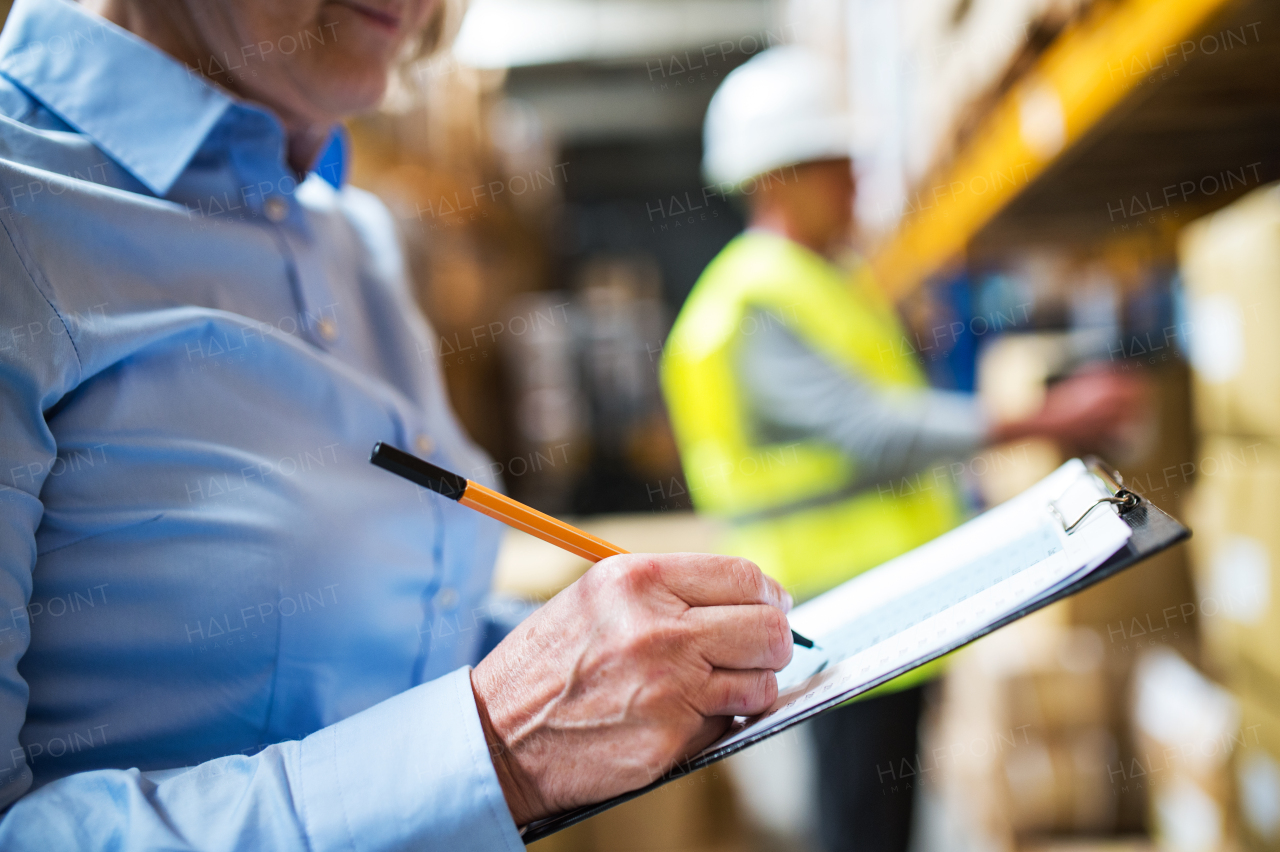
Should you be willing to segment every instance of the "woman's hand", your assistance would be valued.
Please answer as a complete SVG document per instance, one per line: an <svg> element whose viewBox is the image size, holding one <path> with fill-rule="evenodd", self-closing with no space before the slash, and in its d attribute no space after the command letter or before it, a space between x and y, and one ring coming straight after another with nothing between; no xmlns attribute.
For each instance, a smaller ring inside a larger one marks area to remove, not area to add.
<svg viewBox="0 0 1280 852"><path fill-rule="evenodd" d="M780 586L747 560L702 554L620 555L604 560L515 629L472 673L472 684L491 753L511 813L519 825L643 786L722 736L734 715L753 715L768 709L778 694L775 673L791 659L792 641L786 614L792 602Z"/></svg>

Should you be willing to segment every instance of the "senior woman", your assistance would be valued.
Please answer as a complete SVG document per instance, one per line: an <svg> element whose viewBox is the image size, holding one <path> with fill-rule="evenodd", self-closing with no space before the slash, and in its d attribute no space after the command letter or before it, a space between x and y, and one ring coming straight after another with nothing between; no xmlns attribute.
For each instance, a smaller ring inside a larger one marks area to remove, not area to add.
<svg viewBox="0 0 1280 852"><path fill-rule="evenodd" d="M375 440L411 446L441 465L475 471L482 461L449 412L425 322L413 306L389 215L373 197L343 184L336 121L379 101L391 64L439 25L433 0L16 0L0 40L0 628L0 848L10 849L522 849L516 825L637 787L722 734L733 715L759 712L776 697L774 674L790 657L786 594L749 563L709 555L627 556L608 559L526 621L474 668L479 621L500 531L484 517L416 491L366 461Z"/></svg>

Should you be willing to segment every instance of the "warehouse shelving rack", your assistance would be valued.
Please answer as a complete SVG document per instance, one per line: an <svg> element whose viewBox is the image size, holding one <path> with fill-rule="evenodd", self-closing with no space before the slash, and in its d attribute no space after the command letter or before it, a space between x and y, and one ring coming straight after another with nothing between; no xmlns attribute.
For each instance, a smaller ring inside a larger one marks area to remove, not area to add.
<svg viewBox="0 0 1280 852"><path fill-rule="evenodd" d="M872 260L889 289L901 295L944 272L957 261L1039 244L1088 244L1175 231L1182 224L1280 176L1280 5L1272 0L1099 0L1090 13L1063 31L997 103L953 156L914 191L908 214Z"/></svg>

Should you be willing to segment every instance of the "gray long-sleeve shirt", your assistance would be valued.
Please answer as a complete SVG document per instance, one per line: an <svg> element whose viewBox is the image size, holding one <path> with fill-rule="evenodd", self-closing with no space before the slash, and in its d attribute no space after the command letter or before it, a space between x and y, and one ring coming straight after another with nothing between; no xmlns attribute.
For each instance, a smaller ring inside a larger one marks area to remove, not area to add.
<svg viewBox="0 0 1280 852"><path fill-rule="evenodd" d="M921 471L940 461L965 456L982 447L988 425L973 395L929 389L884 390L836 366L782 325L753 310L757 322L739 324L753 331L741 333L735 366L759 439L768 443L817 438L835 445L854 459L855 475L851 488L867 487Z"/></svg>

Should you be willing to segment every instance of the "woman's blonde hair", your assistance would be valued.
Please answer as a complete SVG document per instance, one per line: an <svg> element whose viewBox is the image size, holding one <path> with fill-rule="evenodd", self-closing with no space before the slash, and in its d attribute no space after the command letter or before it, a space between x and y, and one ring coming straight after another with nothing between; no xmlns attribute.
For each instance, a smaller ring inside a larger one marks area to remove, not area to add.
<svg viewBox="0 0 1280 852"><path fill-rule="evenodd" d="M428 58L448 46L456 36L465 13L468 0L441 0L428 24L413 38L409 40L403 62L409 64Z"/></svg>

